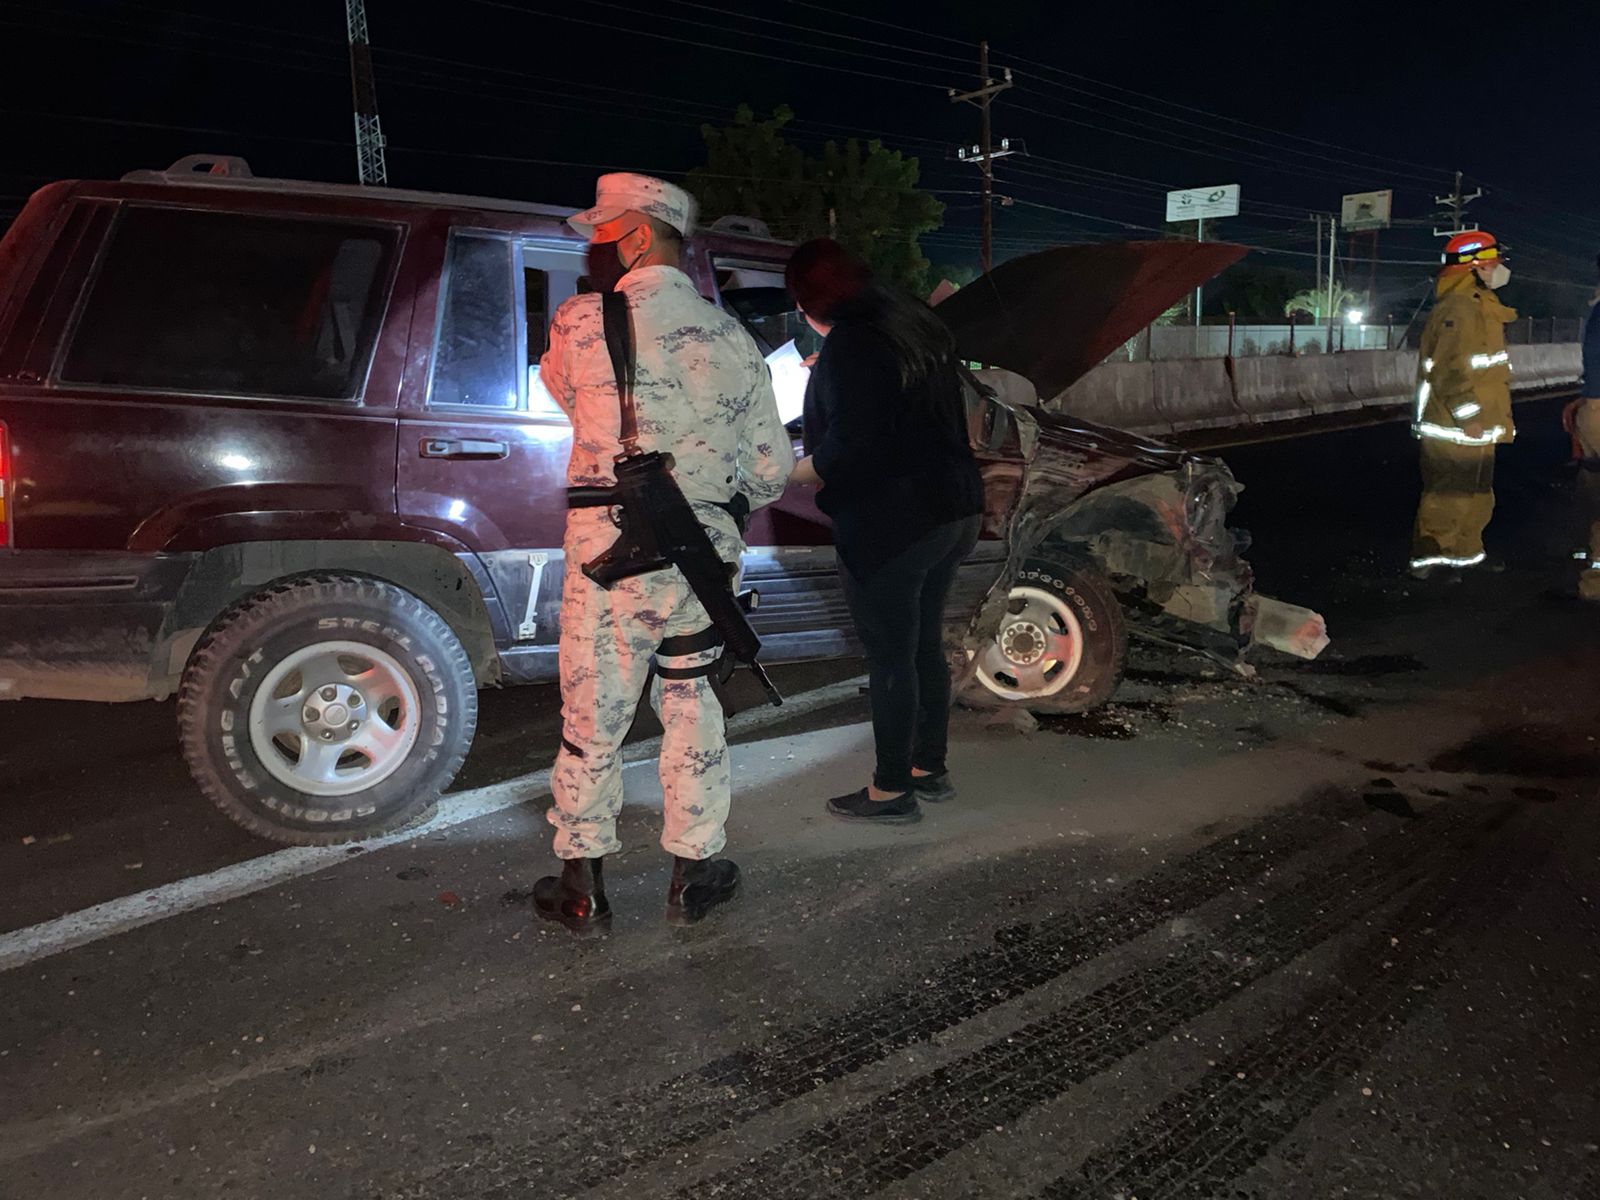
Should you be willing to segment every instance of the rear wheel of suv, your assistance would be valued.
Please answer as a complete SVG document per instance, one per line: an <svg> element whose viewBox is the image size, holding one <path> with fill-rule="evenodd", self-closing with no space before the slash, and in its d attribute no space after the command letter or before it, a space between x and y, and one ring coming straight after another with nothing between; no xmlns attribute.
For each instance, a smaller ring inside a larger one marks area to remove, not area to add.
<svg viewBox="0 0 1600 1200"><path fill-rule="evenodd" d="M1126 635L1121 607L1108 580L1090 564L1065 558L1059 560L1031 559L1024 562L1012 586L1006 612L992 641L977 652L973 678L967 689L968 701L1045 713L1076 713L1097 707L1109 700L1120 680L1126 656Z"/></svg>
<svg viewBox="0 0 1600 1200"><path fill-rule="evenodd" d="M320 576L286 580L235 605L204 636L184 673L179 704L180 739L191 771L205 794L235 821L259 836L294 845L334 844L392 831L428 814L463 762L476 728L477 696L470 659L447 622L416 596L389 583L364 577Z"/></svg>

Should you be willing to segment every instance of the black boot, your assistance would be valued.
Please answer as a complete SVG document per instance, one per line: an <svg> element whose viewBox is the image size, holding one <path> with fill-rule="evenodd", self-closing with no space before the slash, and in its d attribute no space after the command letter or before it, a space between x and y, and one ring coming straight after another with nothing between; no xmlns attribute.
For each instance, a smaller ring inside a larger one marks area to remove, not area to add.
<svg viewBox="0 0 1600 1200"><path fill-rule="evenodd" d="M740 871L736 864L726 859L697 860L675 857L666 910L667 922L677 925L689 925L698 922L714 907L731 899L736 892L740 881Z"/></svg>
<svg viewBox="0 0 1600 1200"><path fill-rule="evenodd" d="M578 858L564 861L561 875L541 878L535 883L533 891L536 912L543 919L559 922L575 933L582 934L605 933L610 927L611 911L604 892L602 858Z"/></svg>

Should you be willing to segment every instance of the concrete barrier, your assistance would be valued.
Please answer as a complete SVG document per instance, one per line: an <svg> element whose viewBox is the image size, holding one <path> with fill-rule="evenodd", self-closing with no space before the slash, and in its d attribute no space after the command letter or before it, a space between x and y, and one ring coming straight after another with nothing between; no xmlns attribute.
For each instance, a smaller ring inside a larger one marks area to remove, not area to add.
<svg viewBox="0 0 1600 1200"><path fill-rule="evenodd" d="M1576 343L1561 343L1546 345L1518 346L1510 347L1513 391L1549 389L1577 384L1582 375L1582 358L1581 345Z"/></svg>
<svg viewBox="0 0 1600 1200"><path fill-rule="evenodd" d="M1510 349L1512 375L1511 380L1514 391L1544 388L1552 365L1548 360L1548 356L1540 353L1546 347L1536 346L1514 346Z"/></svg>
<svg viewBox="0 0 1600 1200"><path fill-rule="evenodd" d="M1415 392L1415 354L1407 352L1371 351L1344 354L1338 357L1344 361L1351 396L1364 407L1384 407L1406 402Z"/></svg>
<svg viewBox="0 0 1600 1200"><path fill-rule="evenodd" d="M1299 367L1300 360L1282 356L1263 356L1237 359L1234 365L1235 395L1241 410L1254 422L1301 418L1314 415L1302 378L1303 373Z"/></svg>
<svg viewBox="0 0 1600 1200"><path fill-rule="evenodd" d="M1189 359L1153 362L1152 384L1155 408L1171 425L1174 432L1234 425L1248 420L1235 399L1227 362L1222 359Z"/></svg>
<svg viewBox="0 0 1600 1200"><path fill-rule="evenodd" d="M1158 434L1339 413L1369 407L1405 407L1414 402L1417 353L1407 350L1239 358L1233 361L1231 377L1223 359L1173 360L1150 363L1108 362L1096 368L1065 392L1046 403L1045 407L1137 432ZM1511 347L1512 385L1515 394L1536 393L1575 384L1581 376L1581 347L1575 343Z"/></svg>
<svg viewBox="0 0 1600 1200"><path fill-rule="evenodd" d="M1304 390L1302 394L1315 415L1328 415L1350 411L1362 407L1362 401L1352 393L1350 377L1344 361L1347 355L1339 354L1331 355L1325 354L1300 360L1297 368Z"/></svg>
<svg viewBox="0 0 1600 1200"><path fill-rule="evenodd" d="M1153 381L1155 364L1148 362L1110 362L1099 366L1045 406L1050 410L1064 412L1092 421L1136 432L1172 433L1173 427L1156 396Z"/></svg>

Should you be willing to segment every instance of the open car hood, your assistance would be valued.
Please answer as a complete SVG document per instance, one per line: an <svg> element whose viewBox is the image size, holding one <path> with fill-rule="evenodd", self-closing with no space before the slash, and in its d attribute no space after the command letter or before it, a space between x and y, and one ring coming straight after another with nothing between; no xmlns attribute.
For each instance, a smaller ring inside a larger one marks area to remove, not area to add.
<svg viewBox="0 0 1600 1200"><path fill-rule="evenodd" d="M1058 395L1171 306L1246 254L1247 247L1226 243L1151 241L1063 246L1010 260L940 301L935 309L955 334L958 349L965 360L1003 367L1021 374L1034 384L1041 400Z"/></svg>

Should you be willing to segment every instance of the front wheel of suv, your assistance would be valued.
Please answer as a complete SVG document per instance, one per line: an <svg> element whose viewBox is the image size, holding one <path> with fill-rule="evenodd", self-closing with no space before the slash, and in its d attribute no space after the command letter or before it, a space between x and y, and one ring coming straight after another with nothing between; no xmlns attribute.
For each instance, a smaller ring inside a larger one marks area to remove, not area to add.
<svg viewBox="0 0 1600 1200"><path fill-rule="evenodd" d="M1022 564L1009 594L1007 608L993 639L976 653L966 699L978 705L1021 708L1036 713L1074 713L1096 708L1109 700L1121 679L1126 653L1126 634L1121 606L1109 581L1091 564L1064 556L1058 559L1029 559Z"/></svg>
<svg viewBox="0 0 1600 1200"><path fill-rule="evenodd" d="M356 576L317 576L288 579L236 604L206 633L184 673L179 702L180 739L189 766L202 791L231 818L258 836L293 845L330 845L389 832L427 816L462 764L476 729L477 697L471 661L450 626L420 598L387 582Z"/></svg>

